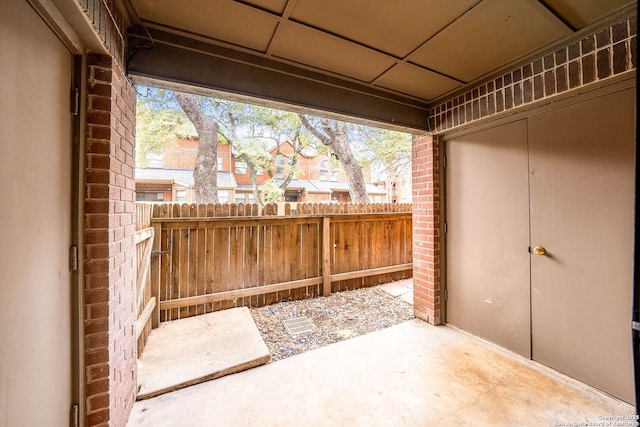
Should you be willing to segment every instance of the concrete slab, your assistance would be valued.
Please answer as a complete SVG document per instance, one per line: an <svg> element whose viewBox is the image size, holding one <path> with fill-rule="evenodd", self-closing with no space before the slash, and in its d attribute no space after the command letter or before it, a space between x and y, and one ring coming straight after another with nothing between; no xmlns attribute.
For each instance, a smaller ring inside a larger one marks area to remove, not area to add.
<svg viewBox="0 0 640 427"><path fill-rule="evenodd" d="M138 363L138 400L151 398L157 395L254 367L266 363L270 358L269 352L247 308L241 307L164 323L157 329L153 330Z"/></svg>
<svg viewBox="0 0 640 427"><path fill-rule="evenodd" d="M411 291L400 295L400 297L399 298L403 300L412 305L413 305L414 301L413 300L414 296L413 291Z"/></svg>
<svg viewBox="0 0 640 427"><path fill-rule="evenodd" d="M395 298L399 298L408 303L413 305L413 279L406 279L404 280L384 284L378 287Z"/></svg>
<svg viewBox="0 0 640 427"><path fill-rule="evenodd" d="M501 426L582 425L602 421L600 417L633 414L634 408L581 383L454 328L446 326L434 327L418 319L383 330L341 342L247 371L135 403L127 426L292 426L434 426L438 425Z"/></svg>
<svg viewBox="0 0 640 427"><path fill-rule="evenodd" d="M413 284L412 279L407 279L403 280L380 285L379 284L379 288L394 297L394 298L413 291Z"/></svg>

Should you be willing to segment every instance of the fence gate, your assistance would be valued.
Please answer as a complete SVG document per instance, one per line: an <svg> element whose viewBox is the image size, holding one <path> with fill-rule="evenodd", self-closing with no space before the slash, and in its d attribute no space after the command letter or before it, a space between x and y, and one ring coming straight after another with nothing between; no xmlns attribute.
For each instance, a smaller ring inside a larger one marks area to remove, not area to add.
<svg viewBox="0 0 640 427"><path fill-rule="evenodd" d="M159 326L154 323L151 316L156 305L156 297L152 295L152 290L150 272L150 268L154 238L154 228L150 225L151 219L152 205L137 204L137 209L136 232L135 236L136 252L136 269L137 273L136 286L136 296L137 318L136 324L137 350L137 355L141 354L152 328Z"/></svg>

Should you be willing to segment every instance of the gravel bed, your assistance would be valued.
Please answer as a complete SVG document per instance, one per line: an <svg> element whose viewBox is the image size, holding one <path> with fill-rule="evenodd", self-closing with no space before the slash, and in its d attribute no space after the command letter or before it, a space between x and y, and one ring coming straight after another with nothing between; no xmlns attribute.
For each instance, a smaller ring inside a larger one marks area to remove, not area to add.
<svg viewBox="0 0 640 427"><path fill-rule="evenodd" d="M400 298L395 298L377 287L339 292L329 296L295 301L283 302L267 306L249 309L271 354L271 361L277 361L310 350L392 326L413 319L413 306ZM282 320L301 316L309 317L314 326L314 331L292 336L286 331Z"/></svg>

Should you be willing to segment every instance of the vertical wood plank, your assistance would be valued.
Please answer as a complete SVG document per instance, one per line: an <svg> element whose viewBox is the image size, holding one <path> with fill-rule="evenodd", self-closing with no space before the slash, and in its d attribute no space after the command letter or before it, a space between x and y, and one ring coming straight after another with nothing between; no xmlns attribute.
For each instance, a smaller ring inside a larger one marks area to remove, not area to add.
<svg viewBox="0 0 640 427"><path fill-rule="evenodd" d="M323 287L322 296L329 296L331 293L331 256L332 246L330 230L331 228L331 220L329 216L324 216L322 223L322 267Z"/></svg>
<svg viewBox="0 0 640 427"><path fill-rule="evenodd" d="M151 297L156 297L156 305L153 311L152 318L152 328L157 328L160 323L160 297L161 275L161 259L162 255L160 254L161 248L161 244L162 230L161 223L153 223L154 231L153 251L157 251L158 255L151 257L151 264L150 268L151 272Z"/></svg>
<svg viewBox="0 0 640 427"><path fill-rule="evenodd" d="M261 270L263 274L263 278L262 283L266 285L272 284L274 283L273 272L273 224L266 224L263 229L263 242L262 246L264 254L261 258L262 261ZM267 305L273 302L276 298L276 293L269 293L261 295L261 304Z"/></svg>
<svg viewBox="0 0 640 427"><path fill-rule="evenodd" d="M278 225L273 227L273 237L274 243L272 247L273 271L274 278L273 276L274 283L279 283L284 281L284 264L286 263L285 250L285 225ZM288 292L276 292L276 301L284 301L288 299Z"/></svg>
<svg viewBox="0 0 640 427"><path fill-rule="evenodd" d="M190 233L190 229L184 229L180 231L180 255L178 259L178 267L179 271L178 280L178 294L177 298L181 298L189 296L189 253ZM180 206L180 218L189 218L190 212L190 207L187 203ZM179 309L178 319L188 317L189 313L189 307L183 307Z"/></svg>
<svg viewBox="0 0 640 427"><path fill-rule="evenodd" d="M208 228L199 228L197 231L197 247L195 264L196 270L195 278L196 286L196 295L206 295L206 263L207 259L206 252L207 234ZM207 204L201 204L197 206L197 217L200 218L206 217L207 208ZM200 305L196 306L196 314L205 314L205 308L204 303Z"/></svg>

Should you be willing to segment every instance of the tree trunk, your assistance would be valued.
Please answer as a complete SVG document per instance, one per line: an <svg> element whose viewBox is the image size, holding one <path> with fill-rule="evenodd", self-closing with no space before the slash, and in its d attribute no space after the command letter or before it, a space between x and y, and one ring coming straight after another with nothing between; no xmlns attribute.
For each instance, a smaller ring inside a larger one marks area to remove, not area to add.
<svg viewBox="0 0 640 427"><path fill-rule="evenodd" d="M348 179L350 195L352 203L368 203L370 202L366 187L365 180L360 166L352 153L349 143L347 124L345 122L335 121L330 122L326 119L321 120L322 131L313 126L305 116L299 115L304 126L325 145L331 148L336 155L343 168Z"/></svg>
<svg viewBox="0 0 640 427"><path fill-rule="evenodd" d="M176 92L174 92L179 104L185 113L193 123L199 136L199 145L193 174L195 186L195 199L196 203L218 203L217 170L218 123L213 119L205 114L198 106L193 95Z"/></svg>

